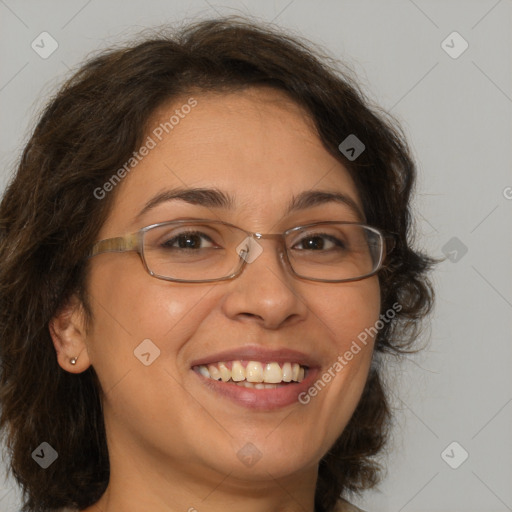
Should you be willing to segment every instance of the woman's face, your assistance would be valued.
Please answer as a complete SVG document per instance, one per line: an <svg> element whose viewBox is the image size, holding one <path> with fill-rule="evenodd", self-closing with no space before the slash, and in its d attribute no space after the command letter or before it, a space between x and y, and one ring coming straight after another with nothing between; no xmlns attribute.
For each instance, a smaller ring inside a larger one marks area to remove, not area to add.
<svg viewBox="0 0 512 512"><path fill-rule="evenodd" d="M316 471L316 464L340 435L356 407L367 377L373 346L371 339L349 360L344 356L360 333L377 321L380 307L378 278L374 277L349 283L321 283L299 279L291 275L279 258L275 239L259 240L263 252L236 279L212 283L189 284L164 281L147 274L136 252L101 254L92 259L88 285L94 320L86 340L88 358L99 378L104 393L103 406L112 465L122 458L136 460L140 468L165 471L174 467L197 478L221 474L254 481ZM197 104L172 127L158 139L151 131L189 100L161 109L147 132L157 143L113 191L117 195L110 216L102 227L98 239L121 236L155 223L186 218L223 220L255 233L280 233L292 227L323 220L360 221L361 202L356 188L345 167L325 150L301 109L276 90L261 88L226 94L196 94ZM274 389L259 389L215 381L198 373L199 364L226 362L228 368L239 359L245 368L248 361L280 364L301 362L311 368L302 384L286 384ZM152 200L173 189L212 189L232 198L231 207L182 199ZM339 201L317 201L288 213L291 199L316 191L338 193L351 199L358 209ZM304 392L330 370L332 378L309 401Z"/></svg>

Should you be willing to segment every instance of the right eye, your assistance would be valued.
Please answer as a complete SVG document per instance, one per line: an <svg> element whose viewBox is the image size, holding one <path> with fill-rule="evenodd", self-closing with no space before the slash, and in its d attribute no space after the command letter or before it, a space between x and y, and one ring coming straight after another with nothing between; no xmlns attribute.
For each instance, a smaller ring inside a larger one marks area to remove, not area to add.
<svg viewBox="0 0 512 512"><path fill-rule="evenodd" d="M166 239L159 244L162 249L167 249L196 250L215 247L218 247L208 235L199 231L189 231L187 232L183 232ZM202 244L203 241L209 245Z"/></svg>

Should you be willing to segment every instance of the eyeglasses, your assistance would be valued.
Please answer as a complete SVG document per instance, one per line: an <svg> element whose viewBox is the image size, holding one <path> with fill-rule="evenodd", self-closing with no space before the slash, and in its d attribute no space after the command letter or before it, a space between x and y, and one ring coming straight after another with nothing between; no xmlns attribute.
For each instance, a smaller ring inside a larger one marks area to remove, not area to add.
<svg viewBox="0 0 512 512"><path fill-rule="evenodd" d="M313 281L338 283L360 280L374 275L382 268L386 254L392 249L394 240L379 229L360 223L332 221L319 222L291 228L280 234L269 234L253 233L223 221L196 219L163 222L145 227L132 234L98 241L92 247L88 256L92 257L103 253L137 251L145 268L150 275L163 280L188 283L204 283L233 279L241 274L246 265L256 260L263 250L257 240L272 239L279 241L279 253L281 260L295 277Z"/></svg>

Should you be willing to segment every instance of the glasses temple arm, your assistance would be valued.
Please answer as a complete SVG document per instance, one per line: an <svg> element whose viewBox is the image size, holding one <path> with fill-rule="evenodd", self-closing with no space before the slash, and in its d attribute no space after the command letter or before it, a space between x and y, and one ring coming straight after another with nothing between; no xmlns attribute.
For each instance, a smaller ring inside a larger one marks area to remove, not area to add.
<svg viewBox="0 0 512 512"><path fill-rule="evenodd" d="M129 235L102 240L94 244L89 253L88 257L92 257L96 255L108 252L124 252L139 249L139 237L137 232Z"/></svg>

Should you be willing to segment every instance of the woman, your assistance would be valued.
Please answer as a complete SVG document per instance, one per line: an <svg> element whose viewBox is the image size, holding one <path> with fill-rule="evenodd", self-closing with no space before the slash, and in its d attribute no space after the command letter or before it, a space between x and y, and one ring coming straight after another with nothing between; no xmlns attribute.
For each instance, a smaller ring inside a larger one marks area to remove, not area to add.
<svg viewBox="0 0 512 512"><path fill-rule="evenodd" d="M86 63L47 105L0 205L0 269L1 425L5 430L12 472L24 491L26 511L69 509L89 512L262 510L329 511L355 510L346 499L378 482L378 466L373 458L384 447L390 414L381 377L382 355L411 349L420 320L431 307L432 293L426 275L432 261L411 247L409 202L416 172L400 131L371 108L349 79L299 41L238 18L200 22L172 36L163 36L108 52Z"/></svg>

